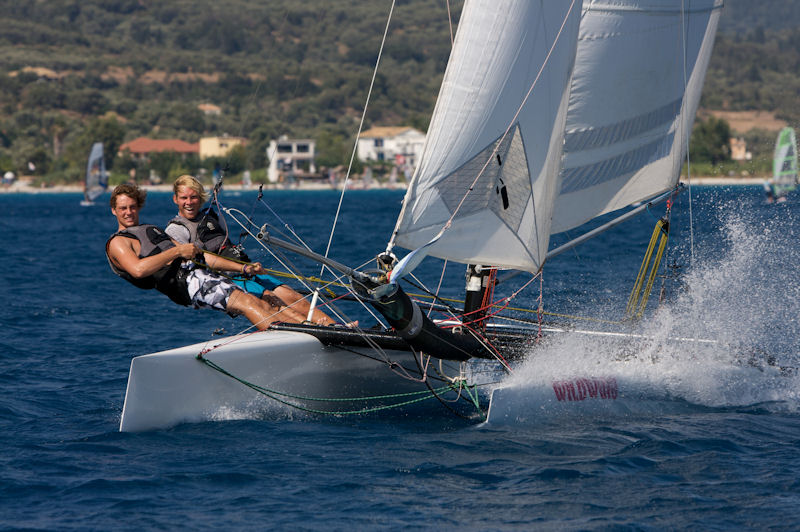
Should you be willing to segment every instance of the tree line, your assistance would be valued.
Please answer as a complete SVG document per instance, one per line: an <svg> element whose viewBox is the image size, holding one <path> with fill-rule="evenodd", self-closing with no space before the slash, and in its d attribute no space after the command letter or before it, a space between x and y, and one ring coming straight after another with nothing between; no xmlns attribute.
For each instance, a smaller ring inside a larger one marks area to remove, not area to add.
<svg viewBox="0 0 800 532"><path fill-rule="evenodd" d="M178 138L194 143L202 136L229 134L248 138L248 145L226 158L225 163L237 169L265 167L268 141L283 134L317 139L321 166L347 165L388 15L389 3L361 0L347 2L276 0L266 3L253 0L148 2L135 0L86 0L63 2L5 2L0 49L0 170L25 171L31 162L37 179L47 184L80 180L92 142L104 141L111 171L124 176L134 167L141 176L153 170L163 176L220 163L163 155L143 164L115 154L122 143L137 137ZM393 15L379 71L374 81L365 125L410 125L425 131L451 45L449 15L456 24L463 3L437 0L399 0ZM746 30L733 26L717 40L701 104L708 108L776 110L783 119L796 123L800 112L790 104L800 88L800 28L765 29L761 25ZM209 102L222 107L221 115L205 115L197 106ZM744 0L727 0L730 8L746 14L751 10ZM774 4L793 9L791 0L768 0Z"/></svg>

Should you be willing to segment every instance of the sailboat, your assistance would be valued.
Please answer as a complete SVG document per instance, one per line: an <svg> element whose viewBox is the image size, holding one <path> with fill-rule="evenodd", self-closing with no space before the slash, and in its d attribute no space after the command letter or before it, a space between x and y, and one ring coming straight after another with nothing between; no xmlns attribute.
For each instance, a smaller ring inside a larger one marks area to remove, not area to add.
<svg viewBox="0 0 800 532"><path fill-rule="evenodd" d="M352 297L368 304L381 315L384 326L367 330L279 324L264 332L233 336L133 358L119 430L135 431L169 427L177 423L230 418L278 408L339 415L443 409L471 419L484 420L503 391L502 380L515 364L535 355L537 337L554 332L541 325L519 326L491 322L485 301L499 269L536 279L547 260L675 193L716 31L723 0L547 0L466 0L422 153L386 250L378 255L382 269L359 271L261 230L254 236L266 246L310 257L348 279ZM465 307L449 317L435 322L400 285L427 256L467 265ZM622 396L615 381L583 378L554 384L544 401L578 404L584 399L611 402ZM573 229L611 211L621 211L619 217L560 246L551 247L551 235ZM395 248L411 250L395 263Z"/></svg>
<svg viewBox="0 0 800 532"><path fill-rule="evenodd" d="M89 206L94 205L95 200L99 197L106 191L108 184L108 175L105 165L103 147L103 143L99 142L93 144L88 160L84 184L84 198L81 202L81 206Z"/></svg>
<svg viewBox="0 0 800 532"><path fill-rule="evenodd" d="M777 202L785 202L787 194L795 190L798 183L798 167L796 135L794 129L790 127L785 127L780 131L776 140L773 162L773 177L766 185L768 199Z"/></svg>

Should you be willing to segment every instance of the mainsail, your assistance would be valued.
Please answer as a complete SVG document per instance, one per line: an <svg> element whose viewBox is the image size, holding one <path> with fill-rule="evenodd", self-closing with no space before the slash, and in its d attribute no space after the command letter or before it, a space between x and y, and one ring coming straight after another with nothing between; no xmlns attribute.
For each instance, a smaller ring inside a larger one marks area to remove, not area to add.
<svg viewBox="0 0 800 532"><path fill-rule="evenodd" d="M573 2L486 1L467 1L420 162L408 191L395 229L394 243L413 250L427 245L426 254L462 262L537 271L544 261L551 234L574 228L597 216L665 192L676 185L699 99L723 0L583 0L581 14Z"/></svg>
<svg viewBox="0 0 800 532"><path fill-rule="evenodd" d="M103 152L103 144L99 142L93 144L88 160L85 181L85 192L86 200L93 201L103 194L107 187L108 179L108 175L106 171Z"/></svg>
<svg viewBox="0 0 800 532"><path fill-rule="evenodd" d="M466 2L422 154L395 229L396 244L413 250L430 242L451 219L448 229L426 251L431 255L467 263L489 264L531 271L539 270L546 253L562 147L570 74L574 60L580 16L580 0L550 0L543 2L524 0L478 0Z"/></svg>
<svg viewBox="0 0 800 532"><path fill-rule="evenodd" d="M798 165L795 130L789 126L781 130L776 141L773 163L773 187L775 196L782 196L794 190L798 183Z"/></svg>
<svg viewBox="0 0 800 532"><path fill-rule="evenodd" d="M597 216L652 197L674 187L678 181L703 84L722 6L722 0L585 0L575 67L573 72L564 146L564 163L552 227L553 233L571 229Z"/></svg>

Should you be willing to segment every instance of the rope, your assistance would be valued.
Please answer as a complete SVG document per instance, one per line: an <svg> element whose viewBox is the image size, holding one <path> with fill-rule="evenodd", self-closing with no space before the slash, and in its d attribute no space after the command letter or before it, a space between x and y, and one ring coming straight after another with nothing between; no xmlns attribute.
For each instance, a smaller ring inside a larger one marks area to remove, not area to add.
<svg viewBox="0 0 800 532"><path fill-rule="evenodd" d="M454 391L460 394L462 390L468 390L467 395L478 408L479 413L483 414L479 407L476 389L478 385L468 385L461 379L439 388L414 392L345 398L320 398L290 394L267 388L248 381L229 372L214 362L204 357L201 352L196 358L210 368L224 375L233 379L251 389L284 405L309 413L331 415L359 415L397 408L417 403L434 398L439 394L449 391ZM329 402L333 403L342 402L359 402L377 401L402 398L412 398L407 400L396 403L346 411L324 410L306 407L290 401ZM474 398L469 392L470 387L475 394Z"/></svg>
<svg viewBox="0 0 800 532"><path fill-rule="evenodd" d="M657 272L659 268L668 239L669 227L669 221L665 218L658 220L655 226L627 304L625 313L626 319L638 319L643 315ZM651 260L657 243L658 250L651 266Z"/></svg>

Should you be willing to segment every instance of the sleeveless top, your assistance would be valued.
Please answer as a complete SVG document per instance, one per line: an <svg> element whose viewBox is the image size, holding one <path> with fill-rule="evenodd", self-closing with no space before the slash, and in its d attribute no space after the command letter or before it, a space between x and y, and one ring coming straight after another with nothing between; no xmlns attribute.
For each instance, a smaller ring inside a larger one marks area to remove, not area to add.
<svg viewBox="0 0 800 532"><path fill-rule="evenodd" d="M252 262L240 246L234 246L227 237L227 231L222 225L216 213L210 209L206 209L204 213L195 220L191 220L179 215L170 220L169 224L176 224L184 227L188 230L190 237L189 242L196 244L199 248L236 260L246 262Z"/></svg>
<svg viewBox="0 0 800 532"><path fill-rule="evenodd" d="M106 243L106 254L110 267L115 274L141 289L156 289L169 297L172 301L185 306L190 305L190 301L185 277L187 270L181 268L182 259L178 258L147 277L137 278L116 266L111 260L108 254L108 245L113 238L120 236L137 240L140 244L139 258L143 258L155 255L175 246L170 238L158 226L147 224L127 228L112 235Z"/></svg>

